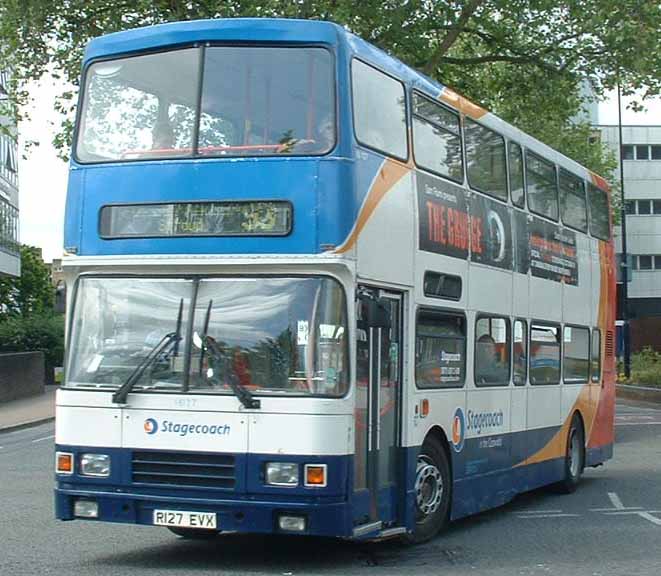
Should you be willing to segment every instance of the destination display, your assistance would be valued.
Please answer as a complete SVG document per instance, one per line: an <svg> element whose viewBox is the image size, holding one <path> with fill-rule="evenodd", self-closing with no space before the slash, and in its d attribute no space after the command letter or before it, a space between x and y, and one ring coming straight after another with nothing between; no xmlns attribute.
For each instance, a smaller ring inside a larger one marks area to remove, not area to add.
<svg viewBox="0 0 661 576"><path fill-rule="evenodd" d="M458 186L423 173L417 173L417 186L419 217L419 246L422 250L465 260L469 258L473 262L526 274L530 271L533 276L576 286L579 281L575 232L533 216L476 193L471 193Z"/></svg>

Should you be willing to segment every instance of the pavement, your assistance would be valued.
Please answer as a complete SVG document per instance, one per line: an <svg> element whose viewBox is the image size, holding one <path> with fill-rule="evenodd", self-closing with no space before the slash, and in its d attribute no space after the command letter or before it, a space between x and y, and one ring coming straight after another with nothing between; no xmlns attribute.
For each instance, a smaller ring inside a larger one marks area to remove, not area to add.
<svg viewBox="0 0 661 576"><path fill-rule="evenodd" d="M19 399L4 403L0 403L0 433L31 426L35 426L55 419L55 397L57 386L46 386L44 394L37 396Z"/></svg>

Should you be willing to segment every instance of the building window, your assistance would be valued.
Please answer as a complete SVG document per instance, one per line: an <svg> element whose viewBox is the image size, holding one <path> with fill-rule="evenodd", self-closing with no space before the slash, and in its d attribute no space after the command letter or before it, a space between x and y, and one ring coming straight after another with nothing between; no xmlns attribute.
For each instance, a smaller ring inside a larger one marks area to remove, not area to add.
<svg viewBox="0 0 661 576"><path fill-rule="evenodd" d="M516 386L525 385L527 377L527 322L524 320L517 320L514 322L513 335L513 381Z"/></svg>
<svg viewBox="0 0 661 576"><path fill-rule="evenodd" d="M354 60L352 64L353 107L356 138L365 145L400 159L407 159L406 101L403 83L358 60Z"/></svg>
<svg viewBox="0 0 661 576"><path fill-rule="evenodd" d="M474 189L497 198L506 202L508 197L505 141L501 135L481 125L466 117L464 125L464 132L468 179L470 186Z"/></svg>
<svg viewBox="0 0 661 576"><path fill-rule="evenodd" d="M649 146L645 145L637 145L635 146L636 152L636 159L639 160L649 160Z"/></svg>
<svg viewBox="0 0 661 576"><path fill-rule="evenodd" d="M589 377L589 356L590 336L588 328L582 328L565 326L564 331L563 364L563 368L564 372L563 377L564 382L568 383L587 382Z"/></svg>
<svg viewBox="0 0 661 576"><path fill-rule="evenodd" d="M654 268L657 270L661 270L661 255L655 255L654 258Z"/></svg>
<svg viewBox="0 0 661 576"><path fill-rule="evenodd" d="M474 381L476 386L509 385L510 363L510 319L499 317L482 317L477 319L475 330L475 368Z"/></svg>
<svg viewBox="0 0 661 576"><path fill-rule="evenodd" d="M661 215L661 200L654 200L652 201L653 209L653 214L657 215Z"/></svg>
<svg viewBox="0 0 661 576"><path fill-rule="evenodd" d="M625 201L625 213L628 215L632 215L636 213L636 204L635 200L631 200L629 201Z"/></svg>
<svg viewBox="0 0 661 576"><path fill-rule="evenodd" d="M650 255L640 255L638 256L639 266L638 270L651 270L652 268L652 256Z"/></svg>
<svg viewBox="0 0 661 576"><path fill-rule="evenodd" d="M592 333L591 352L591 378L592 382L600 382L601 357L601 344L600 331L597 329L593 329Z"/></svg>
<svg viewBox="0 0 661 576"><path fill-rule="evenodd" d="M465 379L466 335L466 321L463 315L425 309L419 311L416 328L415 379L417 388L442 388L463 387Z"/></svg>
<svg viewBox="0 0 661 576"><path fill-rule="evenodd" d="M651 150L651 159L654 160L661 160L661 145L652 145L650 146Z"/></svg>
<svg viewBox="0 0 661 576"><path fill-rule="evenodd" d="M557 384L560 380L560 327L556 325L537 323L531 324L530 351L530 381L532 385L553 384Z"/></svg>
<svg viewBox="0 0 661 576"><path fill-rule="evenodd" d="M415 162L420 167L459 182L463 181L463 165L459 115L419 94L413 93L413 147Z"/></svg>
<svg viewBox="0 0 661 576"><path fill-rule="evenodd" d="M633 145L623 145L622 148L622 156L624 160L633 160L634 158L634 149Z"/></svg>
<svg viewBox="0 0 661 576"><path fill-rule="evenodd" d="M651 201L649 200L638 200L638 214L641 215L647 215L651 214Z"/></svg>

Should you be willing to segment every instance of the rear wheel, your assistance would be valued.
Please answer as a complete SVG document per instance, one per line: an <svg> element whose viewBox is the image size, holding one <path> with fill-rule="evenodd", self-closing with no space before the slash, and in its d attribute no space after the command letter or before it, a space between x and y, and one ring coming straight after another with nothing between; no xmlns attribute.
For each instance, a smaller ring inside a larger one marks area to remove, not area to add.
<svg viewBox="0 0 661 576"><path fill-rule="evenodd" d="M559 486L562 492L567 493L571 493L575 491L581 479L585 464L585 437L582 422L578 414L574 414L568 434L564 469L565 469L564 479Z"/></svg>
<svg viewBox="0 0 661 576"><path fill-rule="evenodd" d="M186 528L168 527L169 531L178 536L185 539L189 539L206 540L215 538L219 533L218 531L214 530L197 529L191 528Z"/></svg>
<svg viewBox="0 0 661 576"><path fill-rule="evenodd" d="M415 493L416 499L416 524L414 532L409 540L415 543L424 542L432 538L446 527L449 521L451 489L450 467L446 453L438 440L430 437L425 440L416 463Z"/></svg>

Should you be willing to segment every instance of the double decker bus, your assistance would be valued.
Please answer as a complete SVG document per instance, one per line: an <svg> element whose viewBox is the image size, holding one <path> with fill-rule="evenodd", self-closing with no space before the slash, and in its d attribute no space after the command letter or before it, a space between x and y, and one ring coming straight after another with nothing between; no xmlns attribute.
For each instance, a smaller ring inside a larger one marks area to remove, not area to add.
<svg viewBox="0 0 661 576"><path fill-rule="evenodd" d="M614 272L607 184L587 169L338 26L327 22L268 19L237 19L174 23L112 34L91 41L85 53L66 208L67 353L65 382L56 395L56 517L163 526L184 537L224 532L281 533L373 539L399 535L419 542L433 537L452 520L504 504L520 493L551 483L573 491L586 466L598 466L612 456L614 397Z"/></svg>

